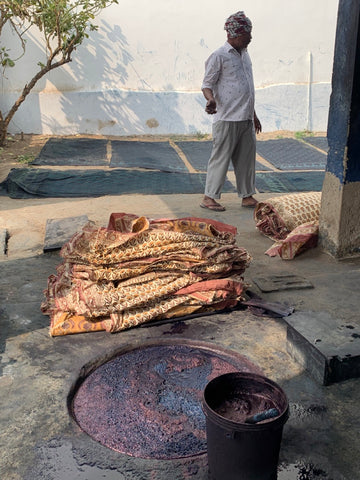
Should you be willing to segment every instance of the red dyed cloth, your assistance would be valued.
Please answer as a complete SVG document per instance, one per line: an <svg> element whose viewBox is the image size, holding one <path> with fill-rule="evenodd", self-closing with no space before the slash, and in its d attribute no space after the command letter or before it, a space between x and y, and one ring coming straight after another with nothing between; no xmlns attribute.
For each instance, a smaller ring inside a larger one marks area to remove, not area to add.
<svg viewBox="0 0 360 480"><path fill-rule="evenodd" d="M309 222L296 227L293 231L288 234L284 240L279 240L264 253L272 257L279 255L283 259L289 260L294 258L295 256L308 249L316 247L318 240L318 222Z"/></svg>

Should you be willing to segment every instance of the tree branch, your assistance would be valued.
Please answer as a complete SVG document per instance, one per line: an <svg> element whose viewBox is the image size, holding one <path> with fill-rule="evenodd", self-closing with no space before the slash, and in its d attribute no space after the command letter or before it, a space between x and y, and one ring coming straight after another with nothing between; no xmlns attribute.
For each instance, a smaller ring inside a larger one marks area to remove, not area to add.
<svg viewBox="0 0 360 480"><path fill-rule="evenodd" d="M22 91L22 92L9 111L6 116L2 119L5 126L8 126L14 115L20 106L24 101L39 80L50 71L63 65L71 61L71 59L62 58L62 59L54 63L48 62L45 67L44 67L32 78L28 84L26 84Z"/></svg>
<svg viewBox="0 0 360 480"><path fill-rule="evenodd" d="M44 37L46 52L46 65L39 63L41 68L31 80L24 87L20 95L6 115L0 111L0 145L3 144L8 126L14 115L39 80L50 71L72 61L71 55L78 45L88 36L87 32L98 28L91 23L95 16L108 6L112 4L117 4L119 0L66 0L56 1L34 0L0 0L0 36L5 23L9 21L20 42L24 55L26 46L24 35L31 27L37 27ZM8 48L3 47L0 51L0 59L5 69L14 66L14 60L9 58Z"/></svg>

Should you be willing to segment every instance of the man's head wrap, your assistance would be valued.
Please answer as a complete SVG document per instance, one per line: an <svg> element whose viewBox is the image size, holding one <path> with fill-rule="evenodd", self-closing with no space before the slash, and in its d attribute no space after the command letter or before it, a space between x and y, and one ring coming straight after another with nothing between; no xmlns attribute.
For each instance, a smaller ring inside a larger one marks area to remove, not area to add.
<svg viewBox="0 0 360 480"><path fill-rule="evenodd" d="M240 11L230 16L229 16L225 23L224 30L226 30L229 37L234 38L244 33L250 33L252 29L252 24L249 18L245 16L244 11Z"/></svg>

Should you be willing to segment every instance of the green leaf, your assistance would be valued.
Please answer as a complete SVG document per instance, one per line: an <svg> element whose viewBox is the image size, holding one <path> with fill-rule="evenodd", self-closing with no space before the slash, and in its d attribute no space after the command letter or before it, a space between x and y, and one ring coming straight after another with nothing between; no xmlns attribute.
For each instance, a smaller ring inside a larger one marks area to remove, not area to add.
<svg viewBox="0 0 360 480"><path fill-rule="evenodd" d="M7 57L3 59L1 63L3 67L13 67L15 66L15 62L6 56Z"/></svg>

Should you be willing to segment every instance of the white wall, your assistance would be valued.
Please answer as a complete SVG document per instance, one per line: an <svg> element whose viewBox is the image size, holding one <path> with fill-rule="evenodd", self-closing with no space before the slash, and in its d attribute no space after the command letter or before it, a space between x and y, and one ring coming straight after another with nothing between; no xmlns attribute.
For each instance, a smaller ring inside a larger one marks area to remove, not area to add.
<svg viewBox="0 0 360 480"><path fill-rule="evenodd" d="M241 9L250 17L253 23L253 40L249 47L253 65L256 90L256 111L262 122L264 131L287 130L302 130L325 131L327 124L338 0L245 0L239 1L183 0L120 0L119 4L105 9L96 22L100 27L74 54L72 63L54 71L40 81L30 96L19 109L10 127L10 133L76 134L81 133L112 135L207 133L211 131L211 119L204 111L205 102L200 90L206 57L225 41L224 22L229 15ZM35 71L37 62L45 59L39 38L32 31L28 39L26 56L2 78L0 89L0 107L3 112L8 110L26 82ZM14 44L15 37L7 30L5 45Z"/></svg>

